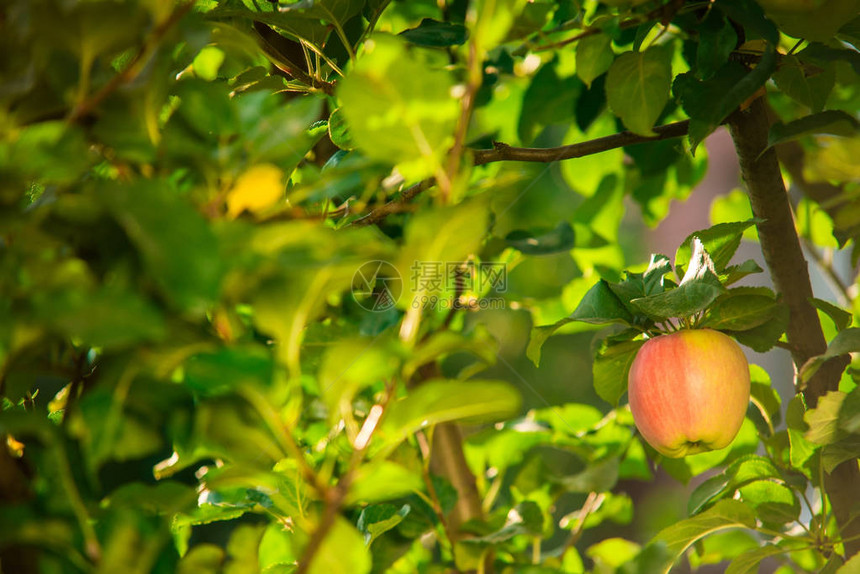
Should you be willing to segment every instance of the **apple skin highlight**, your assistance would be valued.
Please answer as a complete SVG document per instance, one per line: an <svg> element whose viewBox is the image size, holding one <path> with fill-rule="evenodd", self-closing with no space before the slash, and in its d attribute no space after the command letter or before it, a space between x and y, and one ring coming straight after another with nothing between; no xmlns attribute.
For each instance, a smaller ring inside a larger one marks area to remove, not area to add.
<svg viewBox="0 0 860 574"><path fill-rule="evenodd" d="M709 329L684 330L650 339L640 348L631 367L628 378L628 393L630 406L636 426L646 441L660 453L672 459L723 448L729 445L737 434L744 420L750 396L749 365L739 345L725 334Z"/></svg>

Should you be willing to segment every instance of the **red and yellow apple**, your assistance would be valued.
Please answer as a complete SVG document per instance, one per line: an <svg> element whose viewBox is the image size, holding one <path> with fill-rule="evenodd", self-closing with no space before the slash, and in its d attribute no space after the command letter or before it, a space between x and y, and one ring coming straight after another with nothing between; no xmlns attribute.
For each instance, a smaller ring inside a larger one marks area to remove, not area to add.
<svg viewBox="0 0 860 574"><path fill-rule="evenodd" d="M634 420L641 434L650 445L667 457L676 458L727 447L737 434L745 417L750 396L750 379L748 363L739 345L727 335L710 329L691 329L650 338L639 350L631 367L628 378L628 397Z"/></svg>

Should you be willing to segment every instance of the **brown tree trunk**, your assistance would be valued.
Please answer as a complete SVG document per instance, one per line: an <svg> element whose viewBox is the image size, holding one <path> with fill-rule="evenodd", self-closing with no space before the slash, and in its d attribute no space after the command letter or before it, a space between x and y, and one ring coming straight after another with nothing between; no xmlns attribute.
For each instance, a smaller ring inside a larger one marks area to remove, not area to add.
<svg viewBox="0 0 860 574"><path fill-rule="evenodd" d="M763 98L757 98L747 110L735 112L728 120L754 215L763 220L757 226L763 254L775 286L790 310L787 336L795 365L798 369L810 358L824 353L827 347L817 312L809 301L813 295L807 267L796 231L788 197L781 174L776 152L772 149L766 151L769 126L766 103ZM825 477L825 489L830 499L843 538L860 537L860 498L857 491L860 486L860 470L856 459L841 464ZM849 360L845 356L826 362L802 391L808 407L814 408L820 398L830 391L837 390L840 377ZM860 538L856 538L845 543L846 557L860 552ZM852 515L858 519L851 521Z"/></svg>

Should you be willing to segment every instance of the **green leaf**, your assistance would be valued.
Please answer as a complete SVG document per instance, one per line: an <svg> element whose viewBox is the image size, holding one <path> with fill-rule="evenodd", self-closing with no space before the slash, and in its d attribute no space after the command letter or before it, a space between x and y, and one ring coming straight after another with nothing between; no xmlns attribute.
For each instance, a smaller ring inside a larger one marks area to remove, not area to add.
<svg viewBox="0 0 860 574"><path fill-rule="evenodd" d="M825 353L810 359L803 365L800 372L801 380L805 383L813 376L824 362L832 358L849 353L860 352L860 328L846 328L838 333L829 344Z"/></svg>
<svg viewBox="0 0 860 574"><path fill-rule="evenodd" d="M350 73L338 83L338 95L354 141L360 150L369 157L383 162L397 164L401 174L410 179L419 179L432 175L441 168L443 157L450 144L459 111L458 101L450 96L453 83L449 74L440 70L433 70L419 62L413 53L405 49L402 42L395 38L377 34L365 43L364 54Z"/></svg>
<svg viewBox="0 0 860 574"><path fill-rule="evenodd" d="M837 574L855 574L860 571L860 552L849 559L837 572Z"/></svg>
<svg viewBox="0 0 860 574"><path fill-rule="evenodd" d="M693 247L695 239L699 240L712 261L716 273L723 273L740 245L741 240L745 231L756 224L759 220L751 219L743 222L719 223L707 229L696 231L689 235L679 247L675 255L675 265L680 275L687 267L693 254Z"/></svg>
<svg viewBox="0 0 860 574"><path fill-rule="evenodd" d="M785 485L767 480L758 480L749 483L739 489L743 501L754 508L757 516L764 522L776 524L782 524L796 520L799 516L801 508L793 490Z"/></svg>
<svg viewBox="0 0 860 574"><path fill-rule="evenodd" d="M348 522L338 515L330 531L324 538L308 570L309 574L366 574L370 572L372 562L370 553L364 542L364 537Z"/></svg>
<svg viewBox="0 0 860 574"><path fill-rule="evenodd" d="M269 353L263 347L253 346L244 347L227 347L214 352L197 354L189 358L183 366L185 374L183 384L201 396L214 396L228 393L243 385L252 384L263 390L269 387L274 373L274 364Z"/></svg>
<svg viewBox="0 0 860 574"><path fill-rule="evenodd" d="M110 493L106 500L109 506L132 509L144 509L148 512L154 513L177 513L187 511L196 506L197 494L193 487L174 481L166 480L153 485L137 482L125 484L119 488Z"/></svg>
<svg viewBox="0 0 860 574"><path fill-rule="evenodd" d="M543 514L537 503L526 499L512 508L503 527L497 531L483 536L465 539L464 542L468 544L486 544L495 545L512 539L517 536L536 536L541 534L543 530Z"/></svg>
<svg viewBox="0 0 860 574"><path fill-rule="evenodd" d="M206 574L218 574L221 570L222 564L226 561L225 550L220 547L210 543L200 543L193 546L180 560L177 569L177 574L189 574L193 573Z"/></svg>
<svg viewBox="0 0 860 574"><path fill-rule="evenodd" d="M824 300L812 297L809 302L816 308L824 313L833 321L837 331L843 331L852 324L853 316L851 313L832 303Z"/></svg>
<svg viewBox="0 0 860 574"><path fill-rule="evenodd" d="M842 48L837 48L819 41L808 44L798 55L801 61L823 67L830 62L844 62L850 65L855 73L860 74L860 53L856 50L851 49L846 47Z"/></svg>
<svg viewBox="0 0 860 574"><path fill-rule="evenodd" d="M114 350L148 342L163 340L167 333L165 320L158 308L132 291L124 291L116 287L105 286L91 294L84 294L70 290L60 294L47 297L37 296L33 298L34 309L38 317L68 336L76 338L88 345Z"/></svg>
<svg viewBox="0 0 860 574"><path fill-rule="evenodd" d="M843 402L839 414L839 420L838 424L840 429L850 433L860 434L860 389L860 385L848 393Z"/></svg>
<svg viewBox="0 0 860 574"><path fill-rule="evenodd" d="M558 60L554 59L541 67L534 76L524 94L517 131L521 141L525 144L532 143L540 128L546 126L561 123L573 116L577 98L582 86L580 81L574 76L560 77L557 72Z"/></svg>
<svg viewBox="0 0 860 574"><path fill-rule="evenodd" d="M5 174L19 174L27 179L36 178L44 184L69 184L81 176L95 160L96 156L88 151L87 141L83 129L75 125L71 125L64 121L57 120L38 123L20 129L14 145L6 147L5 142L0 143L0 166Z"/></svg>
<svg viewBox="0 0 860 574"><path fill-rule="evenodd" d="M842 436L834 442L824 446L821 455L821 463L826 473L831 473L838 466L844 462L850 460L860 458L860 435L854 434Z"/></svg>
<svg viewBox="0 0 860 574"><path fill-rule="evenodd" d="M628 341L612 345L603 345L594 358L592 367L594 386L596 393L613 407L617 405L621 398L627 390L628 376L629 371L639 349L645 342L641 340Z"/></svg>
<svg viewBox="0 0 860 574"><path fill-rule="evenodd" d="M559 479L555 481L559 484L568 492L584 493L609 491L614 487L618 480L619 472L619 459L616 457L611 457L603 461L592 463L582 471L576 474Z"/></svg>
<svg viewBox="0 0 860 574"><path fill-rule="evenodd" d="M776 307L773 317L764 323L756 327L743 331L737 331L725 330L725 332L734 338L740 343L749 347L758 352L765 352L773 348L787 329L789 312L787 306L781 304Z"/></svg>
<svg viewBox="0 0 860 574"><path fill-rule="evenodd" d="M339 148L343 150L352 150L355 146L350 133L345 116L341 109L337 108L330 114L328 125L328 131L331 141Z"/></svg>
<svg viewBox="0 0 860 574"><path fill-rule="evenodd" d="M768 138L768 148L779 144L801 138L807 135L820 134L828 134L849 137L857 133L860 128L860 121L843 111L839 110L829 110L809 115L787 123L778 122L771 126Z"/></svg>
<svg viewBox="0 0 860 574"><path fill-rule="evenodd" d="M698 542L695 548L695 552L688 553L688 558L692 567L697 568L709 564L718 564L735 558L742 553L753 548L759 548L759 542L757 538L746 532L738 530L729 530L724 532L711 535Z"/></svg>
<svg viewBox="0 0 860 574"><path fill-rule="evenodd" d="M766 546L748 550L740 555L731 562L726 570L726 574L756 574L759 570L759 566L766 558L786 553L786 549L773 545L764 545Z"/></svg>
<svg viewBox="0 0 860 574"><path fill-rule="evenodd" d="M769 19L776 23L783 32L793 37L806 39L811 42L826 42L834 37L841 27L852 20L857 15L860 4L855 0L825 0L808 9L804 10L783 9L779 4L766 6L766 12Z"/></svg>
<svg viewBox="0 0 860 574"><path fill-rule="evenodd" d="M737 331L744 331L758 326L768 321L774 316L778 304L772 296L756 292L750 292L746 288L731 289L730 291L716 300L708 312L707 318L704 325L714 329L725 329Z"/></svg>
<svg viewBox="0 0 860 574"><path fill-rule="evenodd" d="M781 61L779 67L773 76L774 82L784 93L799 103L808 107L814 113L821 112L835 84L836 76L835 69L832 64L811 74L795 56L785 56Z"/></svg>
<svg viewBox="0 0 860 574"><path fill-rule="evenodd" d="M288 567L296 562L298 558L294 551L294 533L287 527L277 522L271 522L267 527L260 541L258 549L258 559L261 572L278 572L278 568Z"/></svg>
<svg viewBox="0 0 860 574"><path fill-rule="evenodd" d="M606 281L601 279L586 293L575 310L568 318L564 319L562 324L572 321L580 321L595 324L618 322L625 324L632 324L633 317L622 302L615 294Z"/></svg>
<svg viewBox="0 0 860 574"><path fill-rule="evenodd" d="M423 299L446 294L454 295L453 268L477 251L486 234L489 214L485 202L479 199L462 202L454 206L434 209L424 209L410 219L404 231L404 244L396 264L401 277L409 289L409 296L400 298L399 307L408 309L407 314L419 308Z"/></svg>
<svg viewBox="0 0 860 574"><path fill-rule="evenodd" d="M759 4L751 0L723 0L717 7L725 13L727 17L742 25L748 39L754 38L761 38L774 45L779 42L779 31L773 23L765 15Z"/></svg>
<svg viewBox="0 0 860 574"><path fill-rule="evenodd" d="M731 497L737 489L752 481L773 478L782 478L779 470L771 460L757 455L747 455L736 460L719 474L708 478L692 492L688 501L688 512L691 516L699 513L714 501L726 497Z"/></svg>
<svg viewBox="0 0 860 574"><path fill-rule="evenodd" d="M219 295L223 266L218 247L217 237L204 219L193 207L171 190L168 182L140 181L131 185L117 186L104 186L99 195L141 254L150 277L181 310L202 314Z"/></svg>
<svg viewBox="0 0 860 574"><path fill-rule="evenodd" d="M397 526L409 513L411 509L409 505L405 504L399 509L394 505L390 504L377 504L365 507L361 512L357 520L357 528L365 537L366 544L369 546L377 538L382 534Z"/></svg>
<svg viewBox="0 0 860 574"><path fill-rule="evenodd" d="M710 509L694 517L682 521L663 530L653 539L652 544L661 541L666 543L670 552L671 560L664 564L660 571L664 574L669 572L674 561L696 541L709 534L731 528L755 528L755 517L752 510L743 503L735 500L720 500Z"/></svg>
<svg viewBox="0 0 860 574"><path fill-rule="evenodd" d="M690 117L689 139L693 150L728 117L728 115L749 98L765 83L776 68L776 51L772 44L768 44L760 62L753 70L748 71L741 65L732 61L720 68L708 81L698 81L690 71L676 77L673 84L673 91Z"/></svg>
<svg viewBox="0 0 860 574"><path fill-rule="evenodd" d="M321 394L329 409L329 420L333 423L352 410L352 402L354 395L366 386L389 379L397 372L400 365L399 349L378 337L373 339L353 340L343 340L331 346L324 355L319 372L319 381Z"/></svg>
<svg viewBox="0 0 860 574"><path fill-rule="evenodd" d="M652 129L668 101L672 78L671 64L672 50L665 46L652 46L643 52L627 52L619 56L609 68L606 83L607 102L612 110L630 131L645 136L655 135Z"/></svg>
<svg viewBox="0 0 860 574"><path fill-rule="evenodd" d="M609 35L600 33L583 38L577 45L575 56L576 64L576 73L586 86L590 88L594 80L609 70L615 57L611 47L611 39Z"/></svg>
<svg viewBox="0 0 860 574"><path fill-rule="evenodd" d="M831 391L819 399L816 408L808 410L804 415L804 421L810 426L804 437L811 442L820 445L830 444L840 439L844 433L840 431L838 423L840 411L847 394L840 391Z"/></svg>
<svg viewBox="0 0 860 574"><path fill-rule="evenodd" d="M417 430L443 422L458 420L477 422L485 422L501 420L515 415L520 408L521 396L507 381L475 380L462 381L437 379L423 382L404 398L395 402L391 405L380 430L386 441L396 444Z"/></svg>
<svg viewBox="0 0 860 574"><path fill-rule="evenodd" d="M770 434L780 421L780 412L781 400L779 395L772 385L769 377L765 371L756 365L750 365L751 377L751 402L756 407L764 421L765 425L762 426L753 418L759 428L759 432L766 436Z"/></svg>
<svg viewBox="0 0 860 574"><path fill-rule="evenodd" d="M819 446L806 439L804 435L808 429L808 425L804 420L805 408L801 394L789 401L786 411L786 424L788 428L789 446L789 458L792 467L802 472L809 478L811 477L809 463Z"/></svg>
<svg viewBox="0 0 860 574"><path fill-rule="evenodd" d="M586 551L586 555L594 561L600 571L611 571L628 562L637 556L640 551L640 545L634 542L621 538L614 537L606 539L589 547Z"/></svg>
<svg viewBox="0 0 860 574"><path fill-rule="evenodd" d="M421 341L420 345L413 349L405 363L402 372L403 377L408 381L421 366L457 353L469 353L478 359L480 365L492 365L496 363L498 350L498 342L483 324L477 324L469 333L465 334L449 330L437 331Z"/></svg>
<svg viewBox="0 0 860 574"><path fill-rule="evenodd" d="M460 24L439 21L428 18L424 18L417 27L408 29L403 31L399 35L411 43L419 46L438 47L443 47L460 45L465 43L469 36L468 28Z"/></svg>
<svg viewBox="0 0 860 574"><path fill-rule="evenodd" d="M721 279L724 285L728 286L751 274L761 273L763 270L754 260L750 259L740 264L726 267L721 275Z"/></svg>
<svg viewBox="0 0 860 574"><path fill-rule="evenodd" d="M719 11L713 10L706 15L699 29L699 41L696 56L696 74L701 80L706 80L713 76L718 69L727 63L729 56L737 44L737 34L732 26Z"/></svg>
<svg viewBox="0 0 860 574"><path fill-rule="evenodd" d="M400 498L421 490L425 486L419 473L411 471L403 466L387 460L375 460L357 468L345 503L351 505L361 503L375 503Z"/></svg>
<svg viewBox="0 0 860 574"><path fill-rule="evenodd" d="M573 248L575 241L574 230L568 222L564 221L551 231L536 231L516 230L508 233L505 239L506 244L517 249L524 254L533 255L540 255L568 251Z"/></svg>
<svg viewBox="0 0 860 574"><path fill-rule="evenodd" d="M691 316L703 310L713 303L725 290L719 283L718 279L711 274L711 278L699 279L685 283L676 288L666 292L644 298L636 299L631 302L636 308L656 322L660 322L670 318L683 318Z"/></svg>

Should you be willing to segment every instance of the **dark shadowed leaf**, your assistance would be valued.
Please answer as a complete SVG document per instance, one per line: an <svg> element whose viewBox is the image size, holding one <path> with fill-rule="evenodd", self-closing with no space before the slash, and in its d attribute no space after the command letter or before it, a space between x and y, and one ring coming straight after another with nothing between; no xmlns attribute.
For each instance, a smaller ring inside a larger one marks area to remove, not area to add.
<svg viewBox="0 0 860 574"><path fill-rule="evenodd" d="M829 134L849 137L857 132L860 127L860 122L852 116L841 110L829 110L814 114L786 123L776 123L771 127L768 138L768 147L800 138L807 135L818 134Z"/></svg>
<svg viewBox="0 0 860 574"><path fill-rule="evenodd" d="M469 35L468 30L464 25L447 22L443 22L424 17L418 27L408 29L403 31L399 35L411 43L422 46L435 47L442 47L459 45L465 43Z"/></svg>
<svg viewBox="0 0 860 574"><path fill-rule="evenodd" d="M536 231L516 230L509 233L505 238L505 242L523 253L531 255L538 255L554 253L571 250L575 243L575 236L573 228L566 222L561 222L555 229L547 231Z"/></svg>
<svg viewBox="0 0 860 574"><path fill-rule="evenodd" d="M151 278L180 309L200 314L219 294L223 267L217 237L205 220L192 206L170 189L168 182L142 181L136 184L124 186L104 186L100 196L117 221L124 229L141 254Z"/></svg>
<svg viewBox="0 0 860 574"><path fill-rule="evenodd" d="M633 317L621 301L613 292L606 281L601 279L587 292L573 313L569 316L569 320L598 324L616 322L627 324L632 323Z"/></svg>

